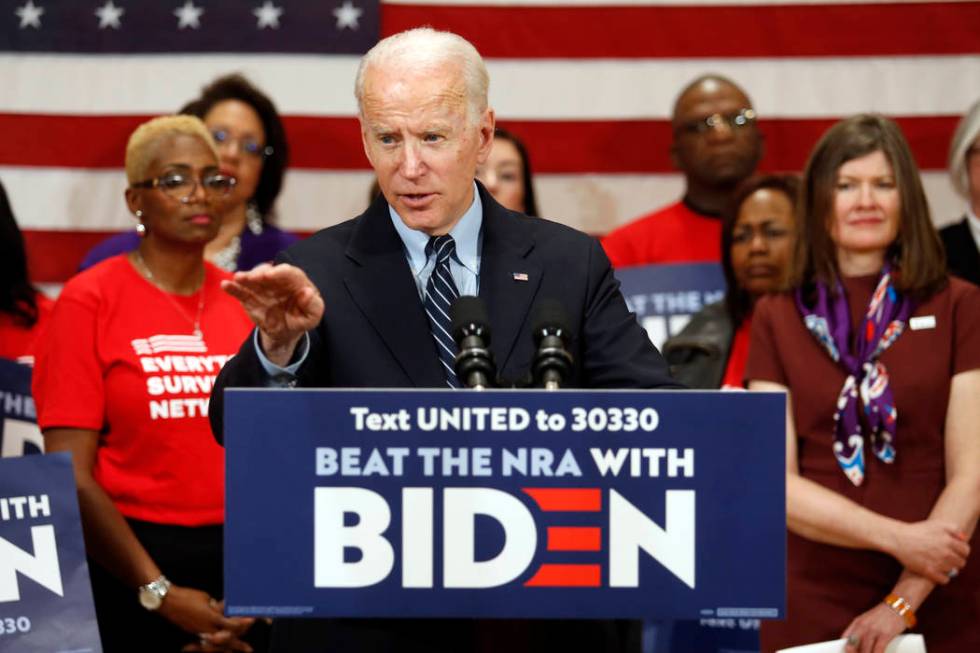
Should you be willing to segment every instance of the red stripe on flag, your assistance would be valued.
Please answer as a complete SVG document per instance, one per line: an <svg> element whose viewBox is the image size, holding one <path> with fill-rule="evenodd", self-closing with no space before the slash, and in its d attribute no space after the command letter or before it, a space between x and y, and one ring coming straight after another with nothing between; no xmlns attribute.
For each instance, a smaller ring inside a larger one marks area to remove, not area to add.
<svg viewBox="0 0 980 653"><path fill-rule="evenodd" d="M389 35L424 24L458 33L472 42L485 58L688 58L794 56L799 57L924 55L980 53L975 27L980 24L980 3L946 2L932 3L782 5L771 6L597 6L592 7L384 5L381 18L382 35Z"/></svg>
<svg viewBox="0 0 980 653"><path fill-rule="evenodd" d="M500 123L525 140L535 173L675 173L669 153L672 136L670 121L662 120L524 121ZM133 129L149 116L69 116L0 114L0 165L93 168L123 168L125 142ZM290 165L294 169L369 170L362 147L356 118L286 116L285 121L291 148ZM759 127L765 138L765 155L761 168L766 171L802 170L810 150L825 130L835 122L831 119L760 119ZM896 118L912 147L920 167L927 169L944 169L948 145L960 117L956 116Z"/></svg>
<svg viewBox="0 0 980 653"><path fill-rule="evenodd" d="M63 231L29 230L24 229L23 233L29 266L29 272L31 280L38 283L62 283L76 273L82 258L89 249L107 237L117 232L93 231Z"/></svg>
<svg viewBox="0 0 980 653"><path fill-rule="evenodd" d="M0 165L73 167L82 168L120 168L124 166L126 142L136 127L152 117L148 115L85 116L45 114L0 114L0 133L5 135L0 141ZM290 116L284 119L290 150L290 165L297 168L367 169L369 164L363 152L357 118Z"/></svg>
<svg viewBox="0 0 980 653"><path fill-rule="evenodd" d="M545 511L560 511L593 512L601 510L601 491L597 488L521 488L525 493L532 497L541 509Z"/></svg>
<svg viewBox="0 0 980 653"><path fill-rule="evenodd" d="M599 587L601 582L601 570L599 564L544 564L538 570L533 577L526 582L524 586L533 587Z"/></svg>
<svg viewBox="0 0 980 653"><path fill-rule="evenodd" d="M547 551L601 551L601 529L597 527L547 527Z"/></svg>

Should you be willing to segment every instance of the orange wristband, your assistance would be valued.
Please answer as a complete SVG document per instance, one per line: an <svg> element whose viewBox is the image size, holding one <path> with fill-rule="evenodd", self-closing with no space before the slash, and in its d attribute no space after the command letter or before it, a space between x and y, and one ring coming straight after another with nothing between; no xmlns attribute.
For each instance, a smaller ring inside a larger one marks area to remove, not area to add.
<svg viewBox="0 0 980 653"><path fill-rule="evenodd" d="M917 619L914 611L910 603L904 598L894 594L890 594L884 599L884 603L894 610L898 615L902 617L906 624L907 628L912 628L917 624Z"/></svg>

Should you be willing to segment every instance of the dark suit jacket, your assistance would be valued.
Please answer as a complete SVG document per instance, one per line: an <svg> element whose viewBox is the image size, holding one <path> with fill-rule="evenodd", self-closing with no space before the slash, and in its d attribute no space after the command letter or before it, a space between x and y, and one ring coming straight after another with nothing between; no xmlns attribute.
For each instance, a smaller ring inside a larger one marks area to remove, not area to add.
<svg viewBox="0 0 980 653"><path fill-rule="evenodd" d="M939 233L945 247L949 271L952 274L980 286L980 253L970 231L968 223L968 218L964 217L962 221L941 229Z"/></svg>
<svg viewBox="0 0 980 653"><path fill-rule="evenodd" d="M551 298L562 302L575 331L568 347L575 360L570 386L590 388L641 388L674 387L664 361L626 306L606 256L596 240L565 226L505 210L478 184L483 210L479 294L487 305L492 334L490 346L502 377L513 381L528 373L535 350L529 317L536 299ZM386 201L380 196L362 216L322 231L286 250L278 259L302 268L321 292L326 306L324 319L311 335L310 354L296 375L299 387L445 387L445 380L418 291L401 240L391 222ZM638 646L638 634L617 622L547 622L439 620L332 620L279 622L274 634L274 650L300 653L334 651L394 651L549 650L556 647L568 650L621 651ZM268 380L250 338L218 377L210 412L215 435L222 439L222 392L225 387L266 385ZM515 273L527 274L527 281L515 279Z"/></svg>

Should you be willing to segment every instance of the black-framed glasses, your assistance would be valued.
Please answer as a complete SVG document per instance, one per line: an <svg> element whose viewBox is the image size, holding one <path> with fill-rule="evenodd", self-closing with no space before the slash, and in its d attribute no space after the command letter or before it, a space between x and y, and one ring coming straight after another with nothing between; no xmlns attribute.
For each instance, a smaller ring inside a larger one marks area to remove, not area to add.
<svg viewBox="0 0 980 653"><path fill-rule="evenodd" d="M259 157L267 157L272 155L274 151L273 147L269 145L263 145L254 139L248 138L235 138L226 130L212 130L212 136L215 142L219 147L223 145L235 143L244 152L252 156Z"/></svg>
<svg viewBox="0 0 980 653"><path fill-rule="evenodd" d="M755 123L757 116L756 112L750 108L743 108L737 112L724 114L716 113L701 119L693 120L679 125L678 130L687 133L699 135L703 135L724 124L733 131L743 128Z"/></svg>
<svg viewBox="0 0 980 653"><path fill-rule="evenodd" d="M131 184L132 188L157 188L168 196L186 204L196 191L199 183L207 195L211 197L220 197L228 194L237 182L236 178L215 172L202 175L199 179L192 174L180 172L170 172L163 175L143 181Z"/></svg>

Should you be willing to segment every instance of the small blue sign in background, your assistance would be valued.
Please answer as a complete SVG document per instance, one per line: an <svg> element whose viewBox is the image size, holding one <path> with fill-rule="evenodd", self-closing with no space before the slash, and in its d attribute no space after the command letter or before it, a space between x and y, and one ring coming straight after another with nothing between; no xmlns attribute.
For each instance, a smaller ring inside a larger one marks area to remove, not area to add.
<svg viewBox="0 0 980 653"><path fill-rule="evenodd" d="M638 321L645 329L654 345L660 348L667 339L678 334L694 314L707 305L722 300L726 285L721 266L716 263L687 264L646 265L617 269L615 273L630 310L636 313Z"/></svg>
<svg viewBox="0 0 980 653"><path fill-rule="evenodd" d="M94 610L71 459L68 452L0 459L0 601L0 653L100 653L102 649ZM56 544L56 552L48 551L45 545L53 540Z"/></svg>
<svg viewBox="0 0 980 653"><path fill-rule="evenodd" d="M0 456L10 457L43 452L43 440L36 423L36 410L31 394L31 380L32 372L31 367L0 357Z"/></svg>

